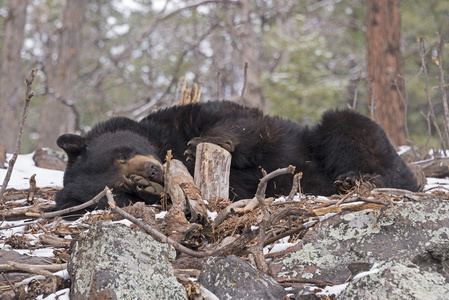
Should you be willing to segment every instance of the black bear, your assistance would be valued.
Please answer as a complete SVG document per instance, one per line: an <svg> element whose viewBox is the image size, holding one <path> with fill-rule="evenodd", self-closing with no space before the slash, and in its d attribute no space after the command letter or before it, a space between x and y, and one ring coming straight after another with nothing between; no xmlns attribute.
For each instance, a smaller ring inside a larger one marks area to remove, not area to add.
<svg viewBox="0 0 449 300"><path fill-rule="evenodd" d="M68 154L68 164L64 176L64 188L56 194L57 209L78 205L91 199L107 186L112 187L118 206L137 201L156 202L158 197L142 196L127 184L127 178L132 174L137 174L155 183L155 192L162 183L163 173L162 164L167 151L171 149L174 158L182 160L193 175L195 147L202 142L210 142L221 146L232 153L230 180L230 199L234 200L254 197L263 169L268 172L290 165L296 166L296 172L303 172L301 184L304 193L320 195L331 195L355 184L359 180L366 180L378 187L391 187L417 191L419 186L411 171L397 154L381 127L367 117L350 110L334 110L326 112L318 124L310 127L277 117L264 115L259 109L245 107L228 101L216 101L199 104L192 104L159 110L138 122L122 117L112 119L96 126L84 136L68 134L59 137L56 144ZM292 175L283 175L272 180L267 187L266 196L284 195L289 193L292 185ZM104 199L97 207L106 207Z"/></svg>

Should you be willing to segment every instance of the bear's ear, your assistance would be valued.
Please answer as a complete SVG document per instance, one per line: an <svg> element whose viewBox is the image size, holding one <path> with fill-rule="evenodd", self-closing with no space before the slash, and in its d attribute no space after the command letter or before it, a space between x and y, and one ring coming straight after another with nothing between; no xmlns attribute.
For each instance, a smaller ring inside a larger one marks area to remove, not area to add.
<svg viewBox="0 0 449 300"><path fill-rule="evenodd" d="M78 135L72 134L66 134L59 136L57 140L57 145L66 152L69 157L69 159L74 158L81 154L85 149L87 145L85 138Z"/></svg>

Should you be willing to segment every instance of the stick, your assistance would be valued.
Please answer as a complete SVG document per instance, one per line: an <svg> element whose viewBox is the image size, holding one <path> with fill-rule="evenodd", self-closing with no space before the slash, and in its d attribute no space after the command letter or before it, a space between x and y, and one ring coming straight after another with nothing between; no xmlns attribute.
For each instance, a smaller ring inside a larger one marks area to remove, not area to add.
<svg viewBox="0 0 449 300"><path fill-rule="evenodd" d="M92 199L82 204L58 211L54 212L44 213L41 214L41 218L46 219L66 214L80 210L81 210L91 205L98 203L101 199L102 197L106 195L106 191L110 189L106 186L105 189L102 191Z"/></svg>
<svg viewBox="0 0 449 300"><path fill-rule="evenodd" d="M260 271L266 274L269 274L269 268L263 254L263 249L265 238L266 227L271 225L270 218L270 212L265 200L265 194L266 188L268 181L277 176L285 174L294 173L295 167L291 165L286 168L276 170L263 177L260 181L258 188L256 192L256 197L263 212L263 216L262 220L259 225L259 241L250 250L253 254L256 261L256 265Z"/></svg>
<svg viewBox="0 0 449 300"><path fill-rule="evenodd" d="M4 199L3 198L4 192L5 192L11 176L12 172L20 150L25 121L28 113L30 100L36 94L32 90L32 85L35 76L40 68L34 68L26 79L25 103L24 109L22 117L22 120L20 124L16 142L16 148L12 158L11 159L8 164L8 169L2 187L0 191L0 204L3 204Z"/></svg>
<svg viewBox="0 0 449 300"><path fill-rule="evenodd" d="M112 210L114 212L120 215L129 220L144 230L149 234L156 240L162 243L166 243L171 245L177 250L181 252L185 253L194 257L199 257L199 258L208 256L212 255L212 252L206 251L196 251L192 250L169 238L157 230L153 227L143 221L136 218L123 210L116 205L115 201L111 192L107 187L106 190L106 196L108 200L108 203Z"/></svg>
<svg viewBox="0 0 449 300"><path fill-rule="evenodd" d="M54 276L51 272L55 272L67 269L67 263L62 264L42 265L37 265L25 264L12 261L8 261L7 264L0 264L0 272L22 272L42 275L47 277Z"/></svg>

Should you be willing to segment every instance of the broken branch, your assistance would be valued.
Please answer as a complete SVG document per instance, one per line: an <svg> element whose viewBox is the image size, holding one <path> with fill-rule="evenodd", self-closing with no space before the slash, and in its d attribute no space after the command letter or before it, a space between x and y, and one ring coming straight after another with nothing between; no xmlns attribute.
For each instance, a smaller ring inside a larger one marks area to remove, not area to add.
<svg viewBox="0 0 449 300"><path fill-rule="evenodd" d="M0 191L0 204L4 203L3 202L3 195L9 182L12 172L20 150L25 121L29 110L29 103L31 99L35 94L32 90L32 84L37 73L40 68L34 68L26 79L25 103L22 118L22 120L20 124L16 142L16 148L13 155L8 164L8 168L6 176L5 176L3 184Z"/></svg>

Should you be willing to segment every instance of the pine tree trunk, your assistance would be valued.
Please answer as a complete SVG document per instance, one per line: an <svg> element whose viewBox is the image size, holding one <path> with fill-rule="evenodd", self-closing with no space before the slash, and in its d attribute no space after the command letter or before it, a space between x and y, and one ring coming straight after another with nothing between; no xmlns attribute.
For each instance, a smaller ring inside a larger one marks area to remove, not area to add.
<svg viewBox="0 0 449 300"><path fill-rule="evenodd" d="M62 26L59 32L56 47L57 58L55 62L45 65L48 83L48 87L54 90L54 93L58 94L65 100L74 100L73 82L75 81L76 67L82 47L82 30L87 3L87 0L78 0L76 1L67 1L63 11L62 22ZM55 142L58 136L64 133L75 132L76 116L71 108L67 105L63 104L61 100L56 98L51 95L47 95L46 99L41 112L38 147L47 147L56 148ZM77 95L78 98L83 95Z"/></svg>
<svg viewBox="0 0 449 300"><path fill-rule="evenodd" d="M404 145L406 143L405 94L403 77L403 60L400 48L400 0L366 0L366 37L367 45L369 104L372 118L381 124L389 137L396 146Z"/></svg>
<svg viewBox="0 0 449 300"><path fill-rule="evenodd" d="M10 0L8 8L8 14L5 19L2 58L0 73L0 141L6 149L6 151L11 153L15 147L20 117L19 110L24 99L25 84L24 81L25 77L22 71L22 66L20 57L20 53L24 36L24 29L26 18L26 9L28 5L28 0Z"/></svg>

